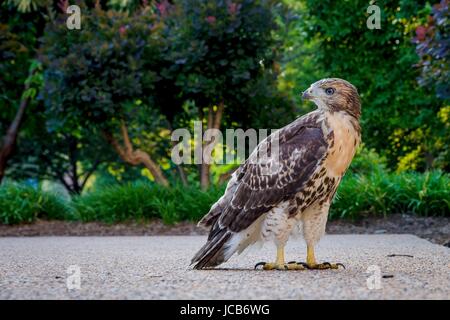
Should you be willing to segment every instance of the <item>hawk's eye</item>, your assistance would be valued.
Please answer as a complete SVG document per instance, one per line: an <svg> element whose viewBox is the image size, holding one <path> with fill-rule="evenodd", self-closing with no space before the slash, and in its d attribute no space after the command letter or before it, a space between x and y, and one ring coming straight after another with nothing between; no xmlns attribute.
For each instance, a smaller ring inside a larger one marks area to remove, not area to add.
<svg viewBox="0 0 450 320"><path fill-rule="evenodd" d="M326 94L331 96L332 95L333 95L335 91L334 89L330 87L331 88L326 88L325 91Z"/></svg>

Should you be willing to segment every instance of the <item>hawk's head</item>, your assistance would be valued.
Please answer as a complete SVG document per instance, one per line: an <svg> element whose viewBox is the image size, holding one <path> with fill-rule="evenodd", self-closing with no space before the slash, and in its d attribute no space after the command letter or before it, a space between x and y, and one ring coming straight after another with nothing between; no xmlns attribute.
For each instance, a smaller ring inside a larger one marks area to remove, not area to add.
<svg viewBox="0 0 450 320"><path fill-rule="evenodd" d="M361 112L361 105L359 96L356 87L347 81L339 78L326 78L313 83L308 89L303 92L303 99L311 100L320 108L332 111L344 111L358 119L359 119Z"/></svg>

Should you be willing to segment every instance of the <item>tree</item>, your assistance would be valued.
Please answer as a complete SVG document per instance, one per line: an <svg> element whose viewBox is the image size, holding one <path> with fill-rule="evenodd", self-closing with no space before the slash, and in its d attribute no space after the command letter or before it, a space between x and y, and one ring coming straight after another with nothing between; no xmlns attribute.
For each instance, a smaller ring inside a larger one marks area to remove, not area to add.
<svg viewBox="0 0 450 320"><path fill-rule="evenodd" d="M448 102L450 98L450 67L449 60L450 56L449 37L449 0L441 0L440 3L434 5L432 9L431 15L427 17L427 22L417 27L414 42L416 45L416 51L421 59L417 65L421 71L418 81L421 86L427 86L435 89L436 96L445 102L437 113L438 123L434 123L433 130L441 150L436 158L436 162L438 166L447 170L450 166L450 130L449 132L450 108Z"/></svg>
<svg viewBox="0 0 450 320"><path fill-rule="evenodd" d="M57 180L63 184L70 193L80 193L95 169L107 159L111 160L110 154L100 148L101 144L96 143L88 145L85 138L90 135L82 128L70 131L56 132L52 126L52 115L46 113L38 94L43 82L43 72L42 67L36 59L36 52L39 44L38 39L42 34L46 22L53 20L56 14L54 10L61 10L65 13L67 1L62 0L56 3L44 0L25 1L19 0L13 0L2 4L2 10L0 16L0 37L1 41L0 82L0 126L1 132L6 132L0 150L0 179L6 175L13 179L38 178Z"/></svg>
<svg viewBox="0 0 450 320"><path fill-rule="evenodd" d="M168 186L168 181L158 164L148 152L134 148L132 139L129 134L130 127L137 116L151 115L153 106L152 95L157 75L153 70L158 66L160 42L159 27L149 9L132 14L123 12L105 11L98 7L90 12L86 10L83 16L83 28L74 32L67 30L64 19L56 19L54 23L47 25L40 54L40 58L45 67L43 96L48 112L57 115L60 127L73 128L80 126L88 128L95 128L114 149L123 161L134 166L142 164L149 170L157 183ZM117 133L121 138L117 138Z"/></svg>
<svg viewBox="0 0 450 320"><path fill-rule="evenodd" d="M25 117L26 111L35 98L40 82L40 73L36 72L38 65L34 61L36 49L38 45L37 38L41 34L46 17L43 12L27 13L29 11L38 9L42 6L47 6L47 12L49 1L23 1L15 0L3 3L0 13L0 108L0 130L5 133L0 146L0 184L4 177L8 162L13 154L20 129Z"/></svg>
<svg viewBox="0 0 450 320"><path fill-rule="evenodd" d="M277 44L272 33L277 27L274 17L275 1L252 1L248 0L232 1L221 1L179 0L172 5L165 1L159 2L158 9L166 28L162 32L168 40L164 53L165 68L160 75L170 83L175 83L174 96L181 96L183 101L190 100L197 109L196 113L205 129L220 129L224 121L241 120L251 105L250 99L258 95L256 91L257 85L267 84L266 91L270 93L275 86L275 81L260 81L263 79L276 78L277 74L275 61L277 57L275 48ZM205 157L200 165L200 183L203 189L208 188L210 181L210 166L207 162L209 155L204 155ZM196 148L207 147L214 141L208 140ZM177 108L181 105L174 103ZM238 116L231 119L231 115Z"/></svg>
<svg viewBox="0 0 450 320"><path fill-rule="evenodd" d="M81 127L76 130L66 130L62 128L57 131L52 126L52 118L42 112L36 112L33 116L26 119L24 123L24 129L21 134L20 141L8 167L7 176L13 179L47 179L53 181L57 181L63 185L69 193L80 194L88 183L90 177L100 168L117 160L115 155L96 133L91 130ZM39 109L44 107L39 105Z"/></svg>
<svg viewBox="0 0 450 320"><path fill-rule="evenodd" d="M303 17L303 29L311 42L319 44L311 59L320 71L319 77L338 77L347 79L358 87L362 99L363 113L362 117L363 139L369 148L374 148L387 157L389 166L398 170L424 170L437 166L436 158L443 150L439 138L432 128L436 125L441 126L437 116L442 104L431 92L430 87L420 87L415 79L420 75L417 69L413 67L419 60L411 40L415 29L426 14L426 2L402 0L376 2L381 10L381 29L370 30L366 26L368 1L356 0L343 2L306 0L305 5L307 12Z"/></svg>
<svg viewBox="0 0 450 320"><path fill-rule="evenodd" d="M13 154L13 152L16 147L16 143L20 128L25 118L25 112L31 100L35 98L36 93L41 81L41 74L36 70L38 64L32 64L30 68L29 75L25 82L25 87L15 116L8 128L3 140L0 151L0 182L2 181L5 175L8 162Z"/></svg>
<svg viewBox="0 0 450 320"><path fill-rule="evenodd" d="M432 15L428 16L427 23L416 28L416 37L413 39L416 44L416 51L420 58L418 66L421 70L421 74L419 78L419 84L423 86L431 86L435 88L437 96L442 99L450 99L450 86L449 82L450 76L450 62L449 64L450 50L449 44L450 38L449 29L450 29L448 21L450 17L449 10L449 0L441 0L441 2L433 6Z"/></svg>

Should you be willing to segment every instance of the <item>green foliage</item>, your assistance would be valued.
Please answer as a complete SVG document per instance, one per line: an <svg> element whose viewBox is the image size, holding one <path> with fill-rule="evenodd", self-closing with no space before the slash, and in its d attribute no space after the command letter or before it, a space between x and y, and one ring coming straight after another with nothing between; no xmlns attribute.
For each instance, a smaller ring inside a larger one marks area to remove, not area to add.
<svg viewBox="0 0 450 320"><path fill-rule="evenodd" d="M161 218L168 223L181 220L198 220L221 194L223 186L204 192L198 191L196 166L184 167L191 187L178 186L174 166L169 160L170 130L191 125L194 119L206 120L208 109L223 102L225 107L221 128L278 128L313 106L300 103L300 92L315 80L329 76L345 78L358 86L363 102L363 140L366 146L360 149L342 185L332 210L332 217L356 217L362 214L388 214L392 212L411 212L417 214L449 214L449 176L436 171L420 174L409 172L438 168L448 171L450 164L450 108L445 94L448 90L448 1L441 0L441 5L432 7L424 1L401 0L376 2L381 8L381 30L369 30L366 26L368 2L360 0L338 1L284 0L282 4L271 0L202 1L198 0L155 1L121 0L101 1L102 7L113 10L93 9L95 1L77 1L82 7L82 30L67 30L65 14L55 15L57 5L45 0L8 0L0 4L0 132L4 132L14 116L21 97L32 97L8 174L18 179L30 177L48 178L71 183L76 194L91 170L109 173L112 180L120 185L101 186L100 178L90 192L77 196L72 201L44 189L9 183L0 187L0 223L15 223L42 218L97 220L109 222ZM169 189L142 182L126 184L142 176L140 169L128 170L108 152L100 132L110 130L116 132L121 119L126 122L133 145L151 153L160 165L171 171L174 187ZM39 45L38 55L44 69L29 75ZM216 183L227 166L211 168ZM23 93L26 78L33 86ZM298 107L293 107L292 100L296 100ZM39 42L45 24L45 34ZM107 166L98 163L113 162Z"/></svg>
<svg viewBox="0 0 450 320"><path fill-rule="evenodd" d="M10 183L0 186L0 223L11 224L33 221L37 218L91 221L101 221L109 223L128 221L147 221L153 219L160 219L169 224L181 221L198 221L210 208L213 203L223 194L225 186L213 187L206 191L201 191L198 186L186 187L179 185L169 188L141 181L136 183L117 184L94 189L79 196L74 196L72 201L58 192L49 190L45 191L40 187L36 189L25 185ZM343 218L355 219L367 216L376 216L394 213L404 213L427 216L434 215L450 216L450 176L439 171L428 172L424 174L409 172L399 174L391 173L381 170L377 170L367 174L350 173L346 176L338 190L337 195L331 207L330 219ZM368 152L370 158L374 156L373 152Z"/></svg>
<svg viewBox="0 0 450 320"><path fill-rule="evenodd" d="M6 0L7 4L10 5L17 7L18 11L24 13L32 11L36 11L38 8L49 4L51 2L48 0Z"/></svg>
<svg viewBox="0 0 450 320"><path fill-rule="evenodd" d="M36 115L26 123L27 127L27 135L23 134L20 140L20 144L11 160L11 164L7 167L7 173L8 177L18 180L34 178L35 179L46 179L59 182L65 186L67 191L77 194L82 191L92 174L100 168L105 166L110 162L117 159L110 147L104 143L101 139L89 130L81 128L77 132L73 131L48 131L45 124L48 119L42 113ZM36 141L45 141L45 143L36 143ZM34 123L29 123L32 119Z"/></svg>
<svg viewBox="0 0 450 320"><path fill-rule="evenodd" d="M275 19L276 1L256 0L225 1L180 0L171 5L165 0L157 7L164 25L163 36L168 41L163 56L165 62L161 74L163 80L159 83L175 96L179 95L184 100L194 101L194 106L200 110L197 114L200 118L204 108L225 103L224 123L229 127L234 123L247 126L263 123L268 124L268 118L273 119L271 113L278 114L277 119L286 119L283 114L292 111L292 104L287 97L276 90L276 82L279 72L277 46L281 45L274 36L277 26ZM163 106L163 111L170 119L180 108L180 103L174 103L173 99L167 99L158 103ZM293 117L292 113L287 117L290 121ZM173 83L172 87L166 83Z"/></svg>
<svg viewBox="0 0 450 320"><path fill-rule="evenodd" d="M426 216L433 215L450 215L450 176L440 171L429 171L425 173L409 172L391 172L386 167L386 159L378 154L374 149L369 149L363 145L358 151L354 158L347 174L344 178L338 190L337 195L331 207L330 218L346 218L355 219L370 215L386 215L392 213L407 213Z"/></svg>
<svg viewBox="0 0 450 320"><path fill-rule="evenodd" d="M175 186L171 188L167 188L154 184L143 182L136 182L123 185L116 185L89 192L75 199L75 205L77 209L79 217L82 221L96 221L98 220L111 223L120 221L133 220L140 221L155 218L160 218L166 223L171 223L186 220L196 221L209 211L210 207L220 196L223 192L224 188L212 188L206 192L201 191L196 187L191 187Z"/></svg>
<svg viewBox="0 0 450 320"><path fill-rule="evenodd" d="M18 14L15 8L3 3L0 10L0 111L0 135L2 136L14 117L23 94L24 84L29 75L29 70L35 54L35 49L38 43L37 39L43 27L43 19L41 15L23 14ZM36 85L39 79L31 78L31 87L27 94L36 94Z"/></svg>
<svg viewBox="0 0 450 320"><path fill-rule="evenodd" d="M349 171L352 173L363 175L368 175L375 172L377 173L386 171L386 159L378 154L374 149L370 149L366 148L363 143L363 145L361 145L352 161Z"/></svg>
<svg viewBox="0 0 450 320"><path fill-rule="evenodd" d="M308 38L307 30L309 27L304 23L310 19L308 10L305 1L291 0L283 0L286 5L286 9L279 12L277 21L280 27L275 35L281 39L282 45L279 49L281 55L281 59L280 63L282 72L278 80L279 89L284 92L288 92L295 101L298 109L297 113L305 113L311 111L312 107L311 104L304 104L301 97L301 93L313 83L323 76L323 67L317 63L316 55L321 51L320 43L320 39L316 39Z"/></svg>
<svg viewBox="0 0 450 320"><path fill-rule="evenodd" d="M24 222L31 222L38 218L53 219L61 219L70 220L74 218L74 210L69 201L57 193L48 191L43 191L41 187L35 188L23 184L9 183L5 183L0 188L0 223L5 224L14 224Z"/></svg>
<svg viewBox="0 0 450 320"><path fill-rule="evenodd" d="M169 161L170 147L169 134L172 129L183 127L193 119L206 120L206 110L223 102L226 108L220 124L227 127L237 126L280 126L294 118L292 104L287 96L276 89L277 70L275 60L277 43L272 34L276 27L273 10L274 1L255 1L243 0L234 2L218 1L180 0L171 4L167 1L162 1L135 11L93 10L83 9L83 29L68 33L63 16L47 25L40 50L40 58L44 66L44 86L42 93L50 120L47 124L51 132L78 132L82 128L91 128L99 132L117 133L119 121L125 120L135 147L147 151L166 169L175 167ZM185 106L193 107L196 111L186 110Z"/></svg>
<svg viewBox="0 0 450 320"><path fill-rule="evenodd" d="M224 1L181 0L177 2L177 6L165 20L170 29L170 46L165 58L171 62L165 73L176 73L176 84L184 88L185 95L195 97L200 94L210 105L218 104L221 100L230 101L242 98L239 94L251 79L256 79L264 70L264 66L271 66L274 57L271 49L274 43L270 31L275 28L270 6L267 1L254 1L244 0L233 3Z"/></svg>
<svg viewBox="0 0 450 320"><path fill-rule="evenodd" d="M374 148L386 156L389 168L396 169L402 158L411 159L412 154L417 159L415 169L422 170L439 167L445 170L447 165L442 166L442 162L435 161L449 146L438 139L443 136L445 128L436 115L443 106L443 102L436 98L431 87L420 87L416 79L419 75L419 69L414 67L419 61L412 39L416 28L428 15L425 1L398 0L394 1L376 1L381 10L381 29L370 30L366 26L368 2L361 0L339 1L327 0L323 1L305 0L301 20L297 25L304 33L299 33L300 41L305 40L305 33L307 42L316 49L312 52L305 50L307 63L315 65L317 78L340 77L348 80L358 87L362 100L362 114L363 140L369 148ZM419 128L423 134L416 134Z"/></svg>
<svg viewBox="0 0 450 320"><path fill-rule="evenodd" d="M450 17L448 0L441 0L440 3L433 6L432 13L425 26L420 26L416 28L416 36L414 40L417 45L416 49L417 53L420 57L419 65L422 69L422 73L419 79L419 83L424 86L430 86L435 88L437 96L443 99L450 99L450 86L449 82L450 76L450 65L449 61L450 53L450 49L449 45L450 37L449 31L450 27L448 21Z"/></svg>
<svg viewBox="0 0 450 320"><path fill-rule="evenodd" d="M90 9L81 4L83 16L81 29L71 32L67 29L64 14L47 25L40 50L40 59L44 66L44 84L42 95L46 109L47 130L58 138L58 142L75 148L62 148L57 156L65 153L72 161L68 166L61 166L58 175L61 181L61 173L68 169L75 173L74 163L82 162L81 167L95 169L97 161L118 160L111 155L105 159L103 155L108 154L107 148L114 149L106 143L114 144L122 160L135 165L139 164L127 157L116 147L123 142L114 136L121 132L122 123L134 147L155 157L155 162L167 163L167 157L161 161L160 157L166 156L169 143L165 121L155 106L157 92L154 85L160 78L158 74L161 60L161 49L165 46L160 35L161 25L157 20L152 7L147 6L137 11L105 11L100 8Z"/></svg>
<svg viewBox="0 0 450 320"><path fill-rule="evenodd" d="M330 214L330 218L358 218L370 215L386 215L390 213L409 213L426 216L431 215L450 215L450 177L439 171L434 171L423 174L411 172L407 172L399 174L376 171L368 175L350 174L345 177L338 190L337 195L331 207Z"/></svg>
<svg viewBox="0 0 450 320"><path fill-rule="evenodd" d="M24 127L19 138L19 143L7 169L7 174L10 178L19 180L29 178L48 179L62 182L71 193L80 193L90 175L104 162L113 159L110 148L99 142L93 131L80 126L67 128L52 125L56 118L46 113L43 105L36 96L41 89L43 82L43 73L42 66L38 60L30 60L29 75L24 82L30 87L22 93L22 99L29 99L34 115L24 120Z"/></svg>
<svg viewBox="0 0 450 320"><path fill-rule="evenodd" d="M52 24L48 24L42 42L40 58L45 67L44 76L45 83L43 94L49 113L55 115L55 126L91 127L95 125L101 128L109 127L116 120L123 119L148 106L148 102L137 106L129 103L141 96L150 98L156 75L153 71L158 60L159 38L157 33L158 27L152 15L145 11L131 15L127 13L94 9L83 14L83 28L75 32L68 32L63 16Z"/></svg>
<svg viewBox="0 0 450 320"><path fill-rule="evenodd" d="M24 120L20 126L20 130L14 152L8 163L6 173L11 179L18 180L29 178L50 179L67 182L68 189L74 192L79 192L81 188L78 177L85 172L81 167L89 169L96 165L98 158L108 154L99 143L91 138L92 134L80 126L55 132L54 114L46 114L45 110L39 95L44 79L42 66L36 59L36 52L39 45L38 38L42 35L45 25L54 15L54 9L50 5L50 1L17 1L2 2L0 14L0 88L0 137L4 134L16 115L17 108L22 99L28 98L28 103ZM24 84L30 85L28 89L24 91ZM88 136L90 144L86 143Z"/></svg>

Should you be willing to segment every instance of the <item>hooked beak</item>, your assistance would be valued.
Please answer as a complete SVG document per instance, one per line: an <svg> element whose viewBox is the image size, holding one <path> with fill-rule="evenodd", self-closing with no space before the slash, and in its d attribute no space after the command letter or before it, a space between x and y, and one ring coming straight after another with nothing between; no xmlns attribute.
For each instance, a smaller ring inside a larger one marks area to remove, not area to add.
<svg viewBox="0 0 450 320"><path fill-rule="evenodd" d="M302 99L305 100L311 100L313 98L309 90L305 90L302 94Z"/></svg>

